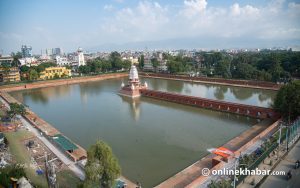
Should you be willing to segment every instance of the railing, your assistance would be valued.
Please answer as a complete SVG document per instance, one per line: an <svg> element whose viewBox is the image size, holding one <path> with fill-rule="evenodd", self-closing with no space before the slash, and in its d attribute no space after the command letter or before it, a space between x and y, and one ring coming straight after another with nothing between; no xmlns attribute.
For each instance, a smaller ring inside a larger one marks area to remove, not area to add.
<svg viewBox="0 0 300 188"><path fill-rule="evenodd" d="M289 147L293 144L299 139L300 135L300 117L298 117L294 122L287 126L286 125L284 131L281 132L280 143L284 142L282 141L286 141L288 142L287 147ZM277 141L280 135L279 132L276 132L273 136L277 134L278 134L278 138L275 136L275 140L276 142L271 145L264 153L255 160L252 164L247 167L248 170L253 170L261 164L261 162L267 158L271 152L273 152L279 145L279 143ZM246 175L242 175L238 177L237 185L243 182L243 180L248 176ZM278 147L278 151L276 152L280 152Z"/></svg>

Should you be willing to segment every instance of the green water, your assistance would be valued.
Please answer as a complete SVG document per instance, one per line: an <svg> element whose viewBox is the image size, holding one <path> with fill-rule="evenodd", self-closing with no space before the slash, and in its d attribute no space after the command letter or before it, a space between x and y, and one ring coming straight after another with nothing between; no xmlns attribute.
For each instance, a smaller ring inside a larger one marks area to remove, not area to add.
<svg viewBox="0 0 300 188"><path fill-rule="evenodd" d="M127 79L113 79L102 81L37 89L24 91L13 92L12 96L27 105L35 112L75 142L86 148L98 139L102 139L112 147L114 153L117 157L122 168L122 174L132 180L141 182L144 187L151 187L170 177L207 154L207 149L221 145L246 130L257 121L254 119L213 111L146 98L134 100L117 95L121 82ZM213 86L187 83L175 81L152 79L145 79L150 88L210 98L263 106L267 106L274 96L274 92L245 89L222 86Z"/></svg>

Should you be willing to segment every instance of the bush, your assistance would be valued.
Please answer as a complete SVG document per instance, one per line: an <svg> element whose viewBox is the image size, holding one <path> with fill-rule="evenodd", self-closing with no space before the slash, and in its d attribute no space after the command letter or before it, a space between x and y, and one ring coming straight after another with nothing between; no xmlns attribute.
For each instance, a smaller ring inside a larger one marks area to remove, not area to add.
<svg viewBox="0 0 300 188"><path fill-rule="evenodd" d="M10 178L12 177L18 179L22 177L26 177L26 175L23 167L22 167L18 165L11 165L1 169L0 170L0 175L1 185L5 187L9 187L10 185Z"/></svg>

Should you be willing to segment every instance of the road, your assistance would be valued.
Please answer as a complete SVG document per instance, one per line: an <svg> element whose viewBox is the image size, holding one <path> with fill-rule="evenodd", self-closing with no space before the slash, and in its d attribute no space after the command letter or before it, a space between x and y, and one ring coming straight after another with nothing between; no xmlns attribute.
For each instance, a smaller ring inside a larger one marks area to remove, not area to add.
<svg viewBox="0 0 300 188"><path fill-rule="evenodd" d="M24 126L25 126L45 144L65 165L67 165L70 170L74 172L74 173L79 179L84 180L85 178L85 174L83 170L74 163L76 162L74 162L67 157L66 156L63 152L56 148L51 142L41 135L39 131L31 125L31 123L27 121L24 117L20 116L17 116L20 120ZM9 109L9 105L1 96L0 98L1 102L7 106Z"/></svg>
<svg viewBox="0 0 300 188"><path fill-rule="evenodd" d="M277 166L274 170L275 171L283 171L287 172L292 169L292 178L289 180L286 179L286 176L280 175L282 176L269 176L261 186L261 188L268 188L272 187L273 188L284 188L282 187L290 188L294 188L300 187L300 168L296 169L294 169L295 162L296 160L300 160L300 141L298 140L296 144Z"/></svg>

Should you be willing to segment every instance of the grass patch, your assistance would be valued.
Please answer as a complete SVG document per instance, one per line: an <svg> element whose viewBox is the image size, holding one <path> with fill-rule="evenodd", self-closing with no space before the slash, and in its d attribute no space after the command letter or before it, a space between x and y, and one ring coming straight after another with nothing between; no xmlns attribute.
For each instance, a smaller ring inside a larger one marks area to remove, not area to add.
<svg viewBox="0 0 300 188"><path fill-rule="evenodd" d="M8 141L10 150L15 160L20 164L24 164L25 166L25 171L27 178L29 178L32 183L37 187L48 187L46 178L45 176L37 175L35 171L35 169L31 168L30 165L31 161L30 156L26 148L22 143L22 140L29 138L33 136L33 134L26 130L19 130L16 132L10 132L4 133Z"/></svg>
<svg viewBox="0 0 300 188"><path fill-rule="evenodd" d="M76 177L74 173L68 169L65 169L57 173L57 181L59 185L59 187L72 188L78 187L77 186L81 181L80 179Z"/></svg>

